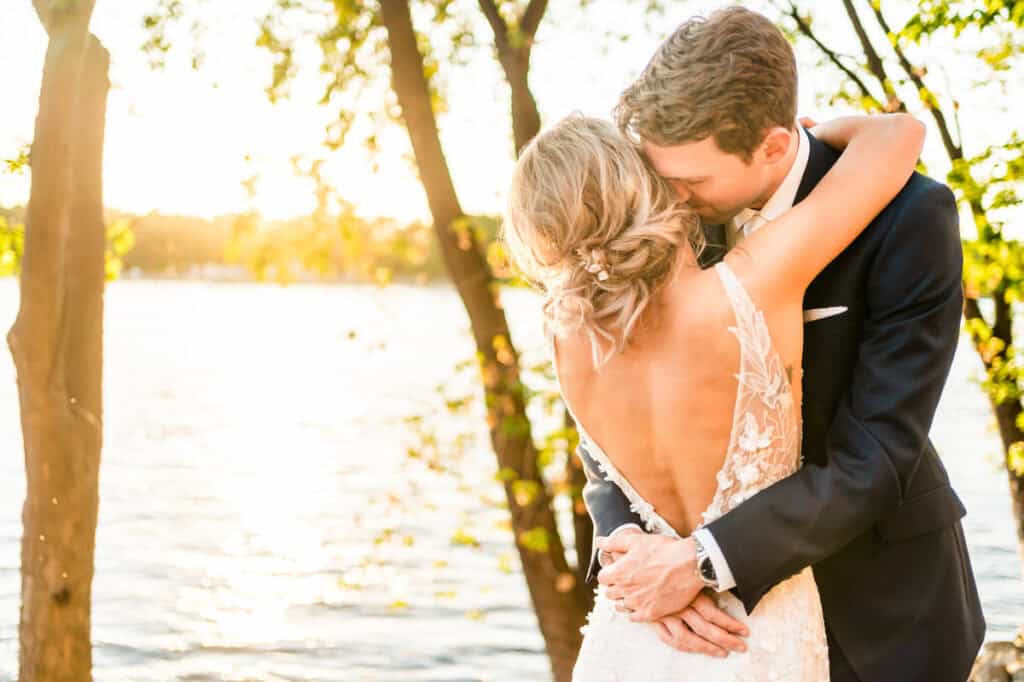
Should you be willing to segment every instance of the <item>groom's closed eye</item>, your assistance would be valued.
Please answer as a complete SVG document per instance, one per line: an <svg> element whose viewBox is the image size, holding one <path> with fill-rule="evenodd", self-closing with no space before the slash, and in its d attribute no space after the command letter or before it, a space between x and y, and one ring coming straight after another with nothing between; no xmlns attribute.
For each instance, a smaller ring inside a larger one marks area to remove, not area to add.
<svg viewBox="0 0 1024 682"><path fill-rule="evenodd" d="M691 201L695 190L699 185L710 178L706 176L691 178L685 178L671 177L667 178L672 187L675 189L679 197L683 201Z"/></svg>

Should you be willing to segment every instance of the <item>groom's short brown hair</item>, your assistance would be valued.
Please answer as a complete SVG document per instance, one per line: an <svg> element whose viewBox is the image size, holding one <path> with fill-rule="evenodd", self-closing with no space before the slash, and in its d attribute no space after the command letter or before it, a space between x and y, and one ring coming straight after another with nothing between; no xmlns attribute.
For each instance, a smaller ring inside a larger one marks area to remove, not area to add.
<svg viewBox="0 0 1024 682"><path fill-rule="evenodd" d="M717 10L705 19L698 17L686 21L660 46L637 80L624 91L615 110L617 123L623 132L661 146L671 146L714 137L719 148L749 161L768 129L774 126L795 126L797 98L797 70L792 48L781 32L767 17L738 6Z"/></svg>

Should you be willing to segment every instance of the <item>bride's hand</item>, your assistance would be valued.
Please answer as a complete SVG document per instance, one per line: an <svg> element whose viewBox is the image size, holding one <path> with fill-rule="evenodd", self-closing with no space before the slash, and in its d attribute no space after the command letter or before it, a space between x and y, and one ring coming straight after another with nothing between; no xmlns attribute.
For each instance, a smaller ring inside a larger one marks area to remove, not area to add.
<svg viewBox="0 0 1024 682"><path fill-rule="evenodd" d="M690 606L679 613L664 617L654 622L659 637L666 645L681 651L691 653L703 653L720 657L726 654L727 650L742 652L746 650L746 646L741 638L749 634L748 628L721 609L705 591L699 594Z"/></svg>
<svg viewBox="0 0 1024 682"><path fill-rule="evenodd" d="M845 141L835 139L835 136L829 139L829 131L827 127L823 131L822 126L815 118L804 116L798 119L799 125L806 129L812 135L827 145L837 149L845 148Z"/></svg>
<svg viewBox="0 0 1024 682"><path fill-rule="evenodd" d="M601 567L609 566L622 556L623 552L611 552L603 550L599 550L598 558L598 562ZM610 535L617 536L631 534L645 534L639 528L631 527L620 527ZM598 539L599 544L606 539L600 536Z"/></svg>

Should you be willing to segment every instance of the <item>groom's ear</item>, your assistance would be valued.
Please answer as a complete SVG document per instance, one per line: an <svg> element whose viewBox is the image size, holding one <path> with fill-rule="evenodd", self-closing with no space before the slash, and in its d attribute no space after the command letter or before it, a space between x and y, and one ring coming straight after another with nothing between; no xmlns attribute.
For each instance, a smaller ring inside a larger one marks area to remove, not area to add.
<svg viewBox="0 0 1024 682"><path fill-rule="evenodd" d="M768 164L779 162L785 157L791 143L793 131L781 126L775 126L768 130L763 141L755 153L760 157L762 162Z"/></svg>

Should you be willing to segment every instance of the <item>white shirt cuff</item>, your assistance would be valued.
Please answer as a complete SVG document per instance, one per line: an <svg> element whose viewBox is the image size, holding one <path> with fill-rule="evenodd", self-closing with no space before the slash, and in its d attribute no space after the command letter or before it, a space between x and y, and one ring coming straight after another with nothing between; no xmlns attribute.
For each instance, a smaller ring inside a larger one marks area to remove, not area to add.
<svg viewBox="0 0 1024 682"><path fill-rule="evenodd" d="M611 538L621 531L631 528L644 532L640 526L634 523L626 523L614 529L607 537ZM598 550L598 564L602 567L606 566L607 564L611 562L611 558L609 554L602 550Z"/></svg>
<svg viewBox="0 0 1024 682"><path fill-rule="evenodd" d="M692 534L697 539L706 550L716 574L718 581L720 592L728 591L737 585L727 562L717 542L714 538L710 531L704 528L700 528Z"/></svg>

